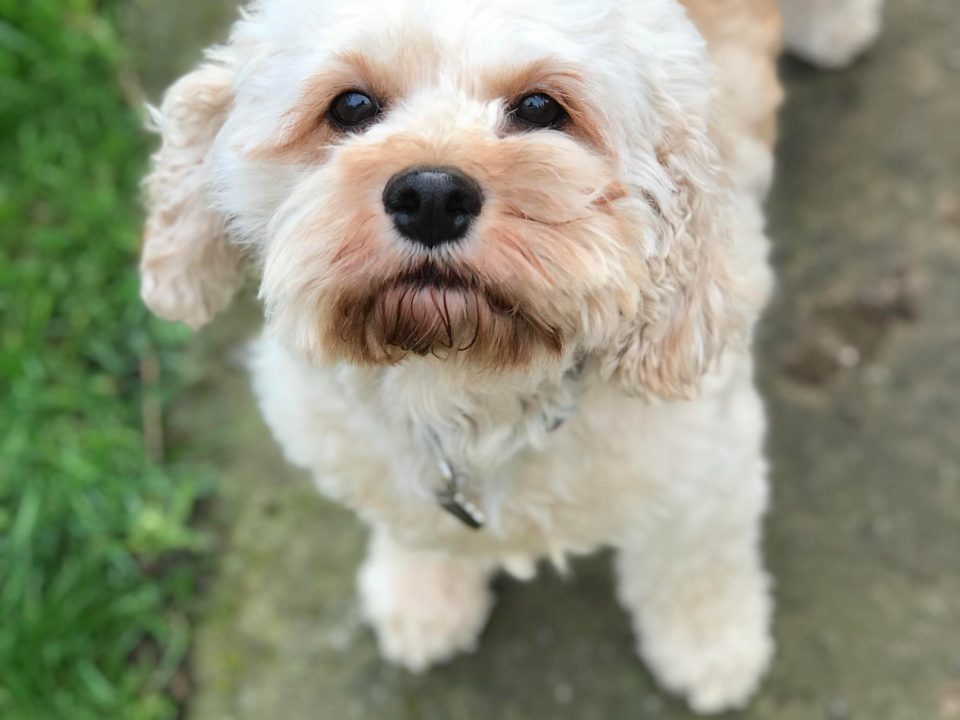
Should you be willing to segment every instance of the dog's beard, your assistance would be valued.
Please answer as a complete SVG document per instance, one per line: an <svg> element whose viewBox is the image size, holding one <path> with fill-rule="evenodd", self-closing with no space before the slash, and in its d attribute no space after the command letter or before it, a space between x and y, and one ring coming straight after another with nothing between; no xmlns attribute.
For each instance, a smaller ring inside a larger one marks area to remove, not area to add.
<svg viewBox="0 0 960 720"><path fill-rule="evenodd" d="M560 330L540 318L520 301L503 290L482 282L476 274L461 268L451 271L431 262L425 262L412 270L403 272L384 282L377 282L361 293L355 289L342 293L332 312L334 354L365 364L390 364L398 362L411 353L422 356L429 355L442 359L463 359L486 367L505 368L529 363L539 351L556 356L562 353L563 343Z"/></svg>

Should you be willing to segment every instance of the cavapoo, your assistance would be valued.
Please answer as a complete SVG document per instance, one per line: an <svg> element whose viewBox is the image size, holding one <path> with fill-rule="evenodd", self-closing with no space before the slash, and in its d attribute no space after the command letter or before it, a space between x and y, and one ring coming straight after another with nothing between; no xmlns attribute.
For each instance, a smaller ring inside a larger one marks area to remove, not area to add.
<svg viewBox="0 0 960 720"><path fill-rule="evenodd" d="M264 415L291 462L310 469L322 491L353 509L373 528L369 552L358 577L363 608L386 658L417 672L475 646L493 605L489 579L501 569L528 579L538 561L615 547L619 598L632 617L640 654L663 685L706 713L742 706L751 698L772 656L770 588L761 557L761 522L767 501L763 406L753 383L749 338L771 288L762 204L770 182L780 92L775 65L783 37L799 54L826 67L845 63L871 41L879 25L877 0L708 0L260 0L247 9L225 46L210 50L205 63L173 85L153 119L163 139L147 183L149 210L142 264L142 297L158 315L199 327L225 306L247 273L257 276L267 327L252 356L254 383Z"/></svg>

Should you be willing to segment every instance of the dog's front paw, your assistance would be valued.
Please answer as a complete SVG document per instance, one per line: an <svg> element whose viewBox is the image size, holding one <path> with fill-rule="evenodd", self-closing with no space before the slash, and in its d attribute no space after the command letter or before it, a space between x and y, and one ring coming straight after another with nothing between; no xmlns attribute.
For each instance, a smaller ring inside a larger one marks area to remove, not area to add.
<svg viewBox="0 0 960 720"><path fill-rule="evenodd" d="M364 616L374 629L382 657L413 672L421 672L436 664L447 661L460 653L474 650L493 603L485 569L470 560L431 553L407 551L375 541L369 556L360 571L359 584Z"/></svg>
<svg viewBox="0 0 960 720"><path fill-rule="evenodd" d="M766 607L758 608L751 602L746 605L755 607L728 608L704 606L688 608L689 612L677 612L653 622L646 622L641 642L641 655L665 688L686 698L694 711L703 714L712 714L745 707L757 690L769 666L774 650L774 643L767 627L769 614Z"/></svg>
<svg viewBox="0 0 960 720"><path fill-rule="evenodd" d="M646 648L643 654L648 664L666 689L686 697L692 710L701 714L713 714L735 709L743 709L754 695L769 665L773 652L773 643L770 636L750 634L739 637L733 632L730 636L705 643L691 636L659 638L666 645L661 649Z"/></svg>
<svg viewBox="0 0 960 720"><path fill-rule="evenodd" d="M694 712L711 714L744 707L756 692L772 658L774 645L770 630L772 603L767 576L760 565L756 544L716 545L704 545L699 553L676 555L664 563L655 563L634 553L621 551L618 563L620 600L632 615L640 654L664 689L686 698ZM711 550L723 548L719 555Z"/></svg>

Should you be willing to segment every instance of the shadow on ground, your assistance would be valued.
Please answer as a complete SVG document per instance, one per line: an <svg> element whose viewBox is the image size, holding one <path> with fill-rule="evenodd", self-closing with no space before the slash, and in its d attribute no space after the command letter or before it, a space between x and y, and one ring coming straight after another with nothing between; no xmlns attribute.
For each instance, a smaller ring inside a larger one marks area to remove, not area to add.
<svg viewBox="0 0 960 720"><path fill-rule="evenodd" d="M888 29L879 47L857 67L838 74L821 74L789 62L783 67L791 97L784 111L779 179L770 207L780 290L763 326L759 343L762 385L769 402L775 503L768 525L767 554L777 581L779 654L770 680L750 711L734 716L756 720L960 720L960 282L960 92L960 7L952 0L891 0ZM190 716L196 720L330 718L556 720L676 719L689 717L680 705L658 693L633 653L628 621L613 600L607 556L578 562L565 580L546 569L534 583L500 582L497 609L479 652L421 678L385 667L355 612L353 573L363 551L364 531L352 517L316 496L306 478L286 467L260 421L236 358L238 342L252 333L250 305L239 307L196 340L196 355L207 373L172 421L176 442L192 458L216 463L223 482L214 520L220 539L218 567L209 585L194 656L195 693ZM152 92L196 57L198 44L222 27L226 3L137 1L129 30Z"/></svg>

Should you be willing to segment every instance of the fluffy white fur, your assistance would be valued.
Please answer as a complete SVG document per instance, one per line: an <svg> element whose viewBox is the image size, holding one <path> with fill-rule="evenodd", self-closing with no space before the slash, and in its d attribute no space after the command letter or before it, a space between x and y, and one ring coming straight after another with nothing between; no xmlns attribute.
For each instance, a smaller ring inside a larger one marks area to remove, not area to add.
<svg viewBox="0 0 960 720"><path fill-rule="evenodd" d="M500 568L527 579L541 557L556 561L610 545L618 550L619 596L633 618L641 654L662 683L704 713L745 705L772 657L770 586L760 556L761 520L767 501L763 406L753 385L749 337L771 287L761 205L770 181L776 108L781 97L774 67L780 39L777 11L767 0L464 0L261 0L250 7L227 44L172 88L156 118L164 141L148 183L150 210L142 267L144 300L160 315L200 326L228 302L247 265L259 276L268 325L252 360L255 387L265 416L290 461L313 471L321 490L352 508L375 529L359 584L364 608L386 658L417 671L474 647L493 603L487 581ZM384 185L397 171L423 164L454 165L484 188L485 206L471 233L456 245L426 251L397 236L380 205ZM486 528L473 532L438 508L438 444L488 518ZM511 102L533 89L550 91L565 104L571 119L562 129L517 132L508 115ZM325 116L332 97L352 87L378 94L386 109L378 122L360 133L341 133Z"/></svg>

